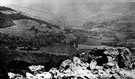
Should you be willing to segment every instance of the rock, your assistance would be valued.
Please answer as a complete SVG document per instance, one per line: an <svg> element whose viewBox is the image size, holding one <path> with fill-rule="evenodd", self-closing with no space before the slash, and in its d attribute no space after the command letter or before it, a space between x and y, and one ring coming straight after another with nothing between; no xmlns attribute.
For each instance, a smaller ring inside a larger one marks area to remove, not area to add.
<svg viewBox="0 0 135 79"><path fill-rule="evenodd" d="M62 62L62 63L59 68L60 69L55 68L51 68L48 72L43 71L44 68L44 66L39 65L35 65L29 66L29 69L34 72L36 72L36 73L37 74L32 74L28 72L26 74L26 78L29 79L135 79L135 70L131 69L128 69L130 57L129 58L129 53L125 53L128 55L126 56L124 55L125 49L117 48L107 48L107 49L102 51L102 52L104 51L106 52L102 54L90 55L93 57L90 63L82 60L78 57L73 57L73 59L72 60L68 59ZM108 62L99 62L104 65L98 65L99 61L96 60L102 58L107 58L108 60ZM14 78L16 75L19 78L21 78L21 76L19 76L13 73L9 73L10 78ZM120 62L124 62L125 66L125 68L121 67L119 64L123 65L124 64ZM43 72L38 72L36 71L41 71ZM97 52L100 53L100 51ZM98 50L100 49L95 49ZM90 69L87 68L89 67ZM24 78L23 76L22 78ZM107 57L104 57L105 56Z"/></svg>
<svg viewBox="0 0 135 79"><path fill-rule="evenodd" d="M57 74L59 71L58 72L57 68L52 68L48 71L53 74Z"/></svg>
<svg viewBox="0 0 135 79"><path fill-rule="evenodd" d="M15 78L15 75L17 74L10 72L8 72L9 79L11 79Z"/></svg>
<svg viewBox="0 0 135 79"><path fill-rule="evenodd" d="M102 69L103 69L103 66L96 66L95 69L99 69L97 70Z"/></svg>
<svg viewBox="0 0 135 79"><path fill-rule="evenodd" d="M29 79L35 79L36 77L32 74L28 72L26 72L26 78Z"/></svg>
<svg viewBox="0 0 135 79"><path fill-rule="evenodd" d="M82 55L87 55L89 56L82 56L84 57L88 57L88 61L86 62L91 63L92 59L96 59L98 67L99 66L103 66L103 65L111 62L115 62L113 61L117 62L118 66L121 68L126 68L131 69L132 67L131 53L128 48L122 47L115 47L117 48L113 47L110 47L106 48L100 48L90 49L88 53L88 51L84 52L85 51L81 52L84 54ZM81 59L85 59L83 58L81 57Z"/></svg>
<svg viewBox="0 0 135 79"><path fill-rule="evenodd" d="M90 68L92 69L96 69L95 68L97 64L98 63L94 60L92 60L90 64Z"/></svg>
<svg viewBox="0 0 135 79"><path fill-rule="evenodd" d="M52 79L52 74L48 72L45 72L39 73L35 75L32 74L27 72L26 75L27 77L25 78L30 79Z"/></svg>
<svg viewBox="0 0 135 79"><path fill-rule="evenodd" d="M25 79L22 75L13 73L12 72L8 72L9 79Z"/></svg>
<svg viewBox="0 0 135 79"><path fill-rule="evenodd" d="M71 61L73 60L66 59L68 60L63 61L61 65L59 66L62 67L66 67L64 66L69 65L74 62Z"/></svg>
<svg viewBox="0 0 135 79"><path fill-rule="evenodd" d="M130 77L134 79L135 79L135 71L131 71L122 69L119 71L119 75L120 74L123 76Z"/></svg>
<svg viewBox="0 0 135 79"><path fill-rule="evenodd" d="M24 79L26 78L21 75L18 75L18 77L17 75L15 79Z"/></svg>
<svg viewBox="0 0 135 79"><path fill-rule="evenodd" d="M52 79L52 77L51 73L47 72L42 72L44 73L38 74L36 75L37 79Z"/></svg>
<svg viewBox="0 0 135 79"><path fill-rule="evenodd" d="M60 72L64 72L62 71L66 69L70 67L68 66L73 63L72 60L66 59L68 60L63 61L59 68Z"/></svg>
<svg viewBox="0 0 135 79"><path fill-rule="evenodd" d="M58 68L52 68L48 71L51 73L52 73L53 77L56 78L58 77L59 72L60 71L56 69Z"/></svg>
<svg viewBox="0 0 135 79"><path fill-rule="evenodd" d="M77 65L81 65L82 63L82 61L77 57L73 57L73 63Z"/></svg>
<svg viewBox="0 0 135 79"><path fill-rule="evenodd" d="M35 72L33 71L44 70L44 66L40 65L33 65L28 67L31 71Z"/></svg>

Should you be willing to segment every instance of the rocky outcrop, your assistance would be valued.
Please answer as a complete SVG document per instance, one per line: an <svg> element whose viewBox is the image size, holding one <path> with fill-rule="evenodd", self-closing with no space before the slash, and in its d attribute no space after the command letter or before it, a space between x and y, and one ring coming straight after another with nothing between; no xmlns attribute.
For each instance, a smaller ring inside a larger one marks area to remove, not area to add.
<svg viewBox="0 0 135 79"><path fill-rule="evenodd" d="M100 66L104 66L102 65L112 62L116 62L119 66L121 68L131 68L131 65L130 65L132 61L131 57L131 53L128 48L122 47L116 47L118 48L110 47L104 47L106 48L102 47L104 48L95 48L90 50L84 51L78 54L80 55L78 55L82 61L86 61L86 62L90 63L92 59L96 60L98 65Z"/></svg>
<svg viewBox="0 0 135 79"><path fill-rule="evenodd" d="M62 62L58 69L56 68L52 68L48 71L45 71L44 66L38 65L34 65L27 67L32 71L30 72L26 72L26 77L25 77L20 74L19 75L11 72L8 73L9 77L15 79L15 77L18 78L16 77L23 79L27 78L28 79L135 79L135 71L133 68L133 64L131 59L130 58L131 53L129 51L127 48L107 48L99 49L98 48L90 50L88 54L85 52L79 54L79 57L73 57L72 59L68 59Z"/></svg>

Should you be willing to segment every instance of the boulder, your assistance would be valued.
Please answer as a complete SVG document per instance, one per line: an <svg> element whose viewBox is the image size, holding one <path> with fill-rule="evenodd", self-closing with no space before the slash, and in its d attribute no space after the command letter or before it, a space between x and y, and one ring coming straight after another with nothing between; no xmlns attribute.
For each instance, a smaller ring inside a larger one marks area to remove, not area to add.
<svg viewBox="0 0 135 79"><path fill-rule="evenodd" d="M24 79L26 78L22 76L22 75L10 72L8 72L9 79Z"/></svg>
<svg viewBox="0 0 135 79"><path fill-rule="evenodd" d="M48 72L44 72L36 75L37 79L52 79L52 74Z"/></svg>
<svg viewBox="0 0 135 79"><path fill-rule="evenodd" d="M121 68L126 68L131 69L132 68L131 64L132 65L131 53L128 48L122 47L110 47L106 48L94 48L89 50L89 53L87 49L86 52L84 51L83 50L82 54L80 52L79 56L80 54L79 58L80 56L82 61L87 57L88 57L87 62L90 63L91 63L91 62L93 59L97 61L97 65L100 66L104 66L102 65L106 64L110 65L111 64L109 63L114 64L113 62L117 62L117 65ZM86 56L82 56L82 55L83 54L84 55L88 55Z"/></svg>
<svg viewBox="0 0 135 79"><path fill-rule="evenodd" d="M90 64L90 69L95 69L97 64L98 63L94 60L92 60Z"/></svg>

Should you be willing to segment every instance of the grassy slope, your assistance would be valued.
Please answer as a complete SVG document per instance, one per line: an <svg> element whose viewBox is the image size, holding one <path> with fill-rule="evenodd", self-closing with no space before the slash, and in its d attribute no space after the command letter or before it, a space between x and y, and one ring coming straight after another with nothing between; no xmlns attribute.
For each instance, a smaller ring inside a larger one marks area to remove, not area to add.
<svg viewBox="0 0 135 79"><path fill-rule="evenodd" d="M35 30L37 30L39 34L44 34L44 32L49 31L47 32L52 32L52 31L57 33L63 30L59 27L59 26L51 24L45 21L31 17L23 13L12 9L7 7L0 7L0 32L13 35L18 35L24 37L33 37L35 34ZM30 30L34 25L35 29L31 30Z"/></svg>

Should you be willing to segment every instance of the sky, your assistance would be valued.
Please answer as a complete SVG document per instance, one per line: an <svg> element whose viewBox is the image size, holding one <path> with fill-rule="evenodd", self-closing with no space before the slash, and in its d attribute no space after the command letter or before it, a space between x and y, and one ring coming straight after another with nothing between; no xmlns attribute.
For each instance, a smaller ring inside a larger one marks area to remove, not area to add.
<svg viewBox="0 0 135 79"><path fill-rule="evenodd" d="M72 24L73 21L73 24L79 24L86 18L90 18L88 17L94 16L99 13L108 12L112 12L111 10L113 9L115 14L115 12L117 12L122 9L123 10L127 9L131 5L126 5L128 6L121 4L123 5L116 5L112 4L113 3L117 3L120 2L118 3L127 2L135 2L135 0L0 0L0 5L4 5L5 6L10 4L14 4L25 7L26 8L31 8L35 9L42 12L50 11L48 12L52 14L52 15L49 14L48 16L47 13L42 14L36 13L35 11L35 15L39 16L40 15L41 17L45 15L46 14L46 18L50 20L58 21L56 20L63 22L63 23ZM29 12L28 10L24 13L30 13L32 9L31 10L29 9ZM112 3L110 4L109 5L107 4L101 4L103 3ZM55 16L51 18L49 18L51 17L47 18L49 16L53 16L51 15ZM100 3L98 4L93 4L93 2L96 3ZM19 9L18 6L17 8ZM134 5L133 7L135 7ZM121 9L118 9L119 8Z"/></svg>
<svg viewBox="0 0 135 79"><path fill-rule="evenodd" d="M60 4L58 5L62 4L76 2L74 3L83 2L130 2L135 1L135 0L0 0L0 4L9 4L14 3L18 4L23 3L45 3L56 4Z"/></svg>

